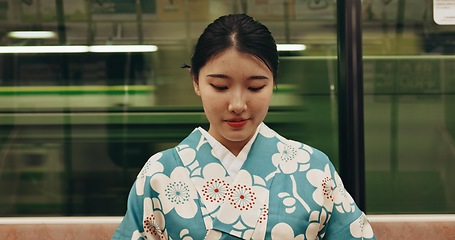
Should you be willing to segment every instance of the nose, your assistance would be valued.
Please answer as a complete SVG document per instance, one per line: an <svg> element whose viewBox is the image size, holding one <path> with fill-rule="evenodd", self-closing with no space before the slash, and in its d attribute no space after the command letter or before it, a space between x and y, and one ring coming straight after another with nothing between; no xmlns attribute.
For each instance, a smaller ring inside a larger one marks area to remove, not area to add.
<svg viewBox="0 0 455 240"><path fill-rule="evenodd" d="M247 108L246 100L244 94L243 94L239 91L240 92L236 92L230 96L228 110L236 114L240 114L246 110Z"/></svg>

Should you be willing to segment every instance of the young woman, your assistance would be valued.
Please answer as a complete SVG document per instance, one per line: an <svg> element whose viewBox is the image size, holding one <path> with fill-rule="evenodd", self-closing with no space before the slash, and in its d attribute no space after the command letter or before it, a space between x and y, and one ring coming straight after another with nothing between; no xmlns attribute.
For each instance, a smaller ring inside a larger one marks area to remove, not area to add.
<svg viewBox="0 0 455 240"><path fill-rule="evenodd" d="M139 174L130 192L126 214L112 239L306 239L374 239L373 231L367 220L345 189L335 169L325 154L305 144L284 138L262 123L267 114L277 77L278 55L274 38L265 26L244 14L221 16L207 27L197 42L191 64L191 74L196 94L201 97L205 113L210 124L208 131L198 127L176 147L156 154L149 159Z"/></svg>

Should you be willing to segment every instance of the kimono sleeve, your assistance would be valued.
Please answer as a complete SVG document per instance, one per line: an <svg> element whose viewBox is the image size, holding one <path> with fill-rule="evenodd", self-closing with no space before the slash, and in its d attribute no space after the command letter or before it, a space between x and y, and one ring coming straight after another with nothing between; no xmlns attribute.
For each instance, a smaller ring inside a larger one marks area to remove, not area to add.
<svg viewBox="0 0 455 240"><path fill-rule="evenodd" d="M149 227L149 221L148 217L153 214L155 210L159 211L160 205L153 203L157 196L157 194L150 186L150 179L154 174L163 172L164 168L160 161L163 156L163 152L160 152L150 157L138 175L129 193L127 204L127 211L122 221L111 239L143 239L149 235L150 235L150 231L144 231L144 226ZM162 221L162 215L159 216L160 223L154 222L159 225Z"/></svg>
<svg viewBox="0 0 455 240"><path fill-rule="evenodd" d="M324 239L341 239L345 240L352 239L376 239L371 226L364 213L360 210L351 196L344 187L343 182L332 164L328 163L331 170L334 185L333 198L333 208L329 222L325 234Z"/></svg>
<svg viewBox="0 0 455 240"><path fill-rule="evenodd" d="M144 195L140 196L136 195L136 182L131 189L128 197L127 206L127 210L125 215L122 221L111 239L129 239L127 240L134 239L142 239L141 233L144 232L143 226L142 221L143 223L143 209Z"/></svg>

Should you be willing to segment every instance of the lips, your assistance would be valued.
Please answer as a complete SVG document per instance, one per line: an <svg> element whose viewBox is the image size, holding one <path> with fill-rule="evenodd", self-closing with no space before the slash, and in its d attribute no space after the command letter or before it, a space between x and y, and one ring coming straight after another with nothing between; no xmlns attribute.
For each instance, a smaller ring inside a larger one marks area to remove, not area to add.
<svg viewBox="0 0 455 240"><path fill-rule="evenodd" d="M235 128L240 128L246 125L247 121L247 119L235 119L233 120L227 120L226 122L230 127Z"/></svg>

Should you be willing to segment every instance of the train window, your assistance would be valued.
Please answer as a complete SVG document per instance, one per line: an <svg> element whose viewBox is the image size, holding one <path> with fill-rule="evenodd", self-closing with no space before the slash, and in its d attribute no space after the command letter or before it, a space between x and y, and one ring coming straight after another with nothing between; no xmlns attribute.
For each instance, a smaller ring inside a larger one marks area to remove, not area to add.
<svg viewBox="0 0 455 240"><path fill-rule="evenodd" d="M366 155L366 180L368 211L375 213L450 213L455 211L454 200L455 188L453 175L449 172L455 168L454 136L454 124L455 116L453 111L455 74L454 69L455 59L454 52L455 26L439 25L434 22L433 11L433 1L411 2L399 0L395 1L363 1L364 16L363 25L365 139Z"/></svg>
<svg viewBox="0 0 455 240"><path fill-rule="evenodd" d="M207 125L199 98L195 95L188 71L180 66L189 63L195 41L206 25L222 14L233 13L248 13L268 26L279 44L281 65L277 87L266 123L287 137L304 141L327 152L337 163L337 150L335 102L336 60L336 4L332 1L227 1L191 0L167 1L155 0L145 1L123 0L83 1L50 0L28 1L0 1L0 19L4 33L0 38L0 165L0 216L83 215L122 215L125 211L128 192L141 167L153 153L174 146L196 127ZM138 51L145 46L148 50Z"/></svg>

